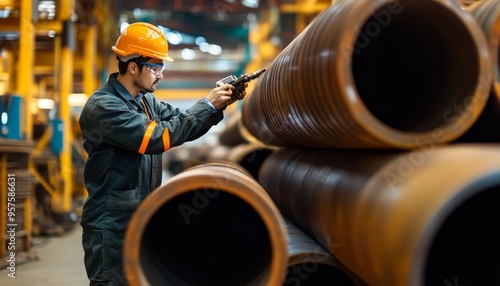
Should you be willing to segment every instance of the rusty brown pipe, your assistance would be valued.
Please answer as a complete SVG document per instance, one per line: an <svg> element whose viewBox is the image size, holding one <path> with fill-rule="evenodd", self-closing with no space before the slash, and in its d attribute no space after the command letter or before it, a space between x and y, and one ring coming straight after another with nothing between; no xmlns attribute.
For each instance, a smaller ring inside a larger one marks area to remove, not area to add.
<svg viewBox="0 0 500 286"><path fill-rule="evenodd" d="M500 82L500 59L499 55L500 49L500 2L495 0L483 0L465 8L469 11L479 24L487 39L491 57L491 61L493 62L493 77L495 82Z"/></svg>
<svg viewBox="0 0 500 286"><path fill-rule="evenodd" d="M240 144L251 143L262 143L250 133L244 125L242 121L242 113L240 109L230 116L226 125L224 129L220 132L219 137L219 144L227 146L236 146Z"/></svg>
<svg viewBox="0 0 500 286"><path fill-rule="evenodd" d="M241 111L237 111L231 115L228 119L226 124L223 130L219 134L218 138L220 144L227 146L235 146L241 144L247 143L247 141L242 135L240 131Z"/></svg>
<svg viewBox="0 0 500 286"><path fill-rule="evenodd" d="M283 149L273 153L264 162L259 175L259 182L271 196L285 217L289 218L326 248L344 265L369 285L403 285L407 286L426 285L444 285L458 283L462 285L500 285L500 279L498 275L500 251L500 207L500 145L481 145L452 144L444 147L429 146L412 152L373 151Z"/></svg>
<svg viewBox="0 0 500 286"><path fill-rule="evenodd" d="M325 10L279 54L256 84L255 88L243 104L242 121L251 134L267 145L328 148L418 148L420 142L431 138L436 144L450 142L465 132L479 116L486 102L492 79L491 62L485 37L475 19L454 0L377 0L373 1L360 0L356 1L341 1Z"/></svg>
<svg viewBox="0 0 500 286"><path fill-rule="evenodd" d="M285 222L288 238L288 243L289 263L286 277L283 285L290 286L312 286L325 285L348 286L363 285L359 279L352 274L346 267L342 265L324 248L316 241L298 227L291 221L285 218Z"/></svg>
<svg viewBox="0 0 500 286"><path fill-rule="evenodd" d="M270 154L279 149L272 146L267 146L260 143L247 143L234 146L229 152L227 158L228 161L235 163L242 167L251 174L252 177L257 180L258 175L261 165Z"/></svg>
<svg viewBox="0 0 500 286"><path fill-rule="evenodd" d="M471 5L467 9L477 21L481 27L486 37L489 47L492 64L494 82L490 89L490 94L485 107L480 116L471 128L463 135L456 140L456 142L500 142L500 132L495 132L500 124L500 60L499 56L500 46L500 2L496 0L485 0Z"/></svg>
<svg viewBox="0 0 500 286"><path fill-rule="evenodd" d="M266 192L244 169L232 163L214 162L199 165L186 170L171 178L163 185L152 193L139 207L129 223L124 242L124 264L126 276L131 286L160 285L278 285L283 281L287 266L287 239L282 216Z"/></svg>

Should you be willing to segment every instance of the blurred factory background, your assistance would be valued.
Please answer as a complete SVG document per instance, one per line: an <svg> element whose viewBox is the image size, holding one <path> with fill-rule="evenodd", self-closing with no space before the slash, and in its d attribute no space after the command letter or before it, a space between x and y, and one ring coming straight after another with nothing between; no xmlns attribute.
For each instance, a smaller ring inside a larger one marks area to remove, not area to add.
<svg viewBox="0 0 500 286"><path fill-rule="evenodd" d="M165 80L161 81L155 96L181 108L186 108L207 94L215 85L216 81L230 75L238 75L265 67L287 43L291 41L299 29L303 29L313 15L329 5L329 1L318 1L300 13L306 3L281 3L270 1L148 1L140 3L132 1L26 1L0 1L0 48L1 54L0 77L1 112L2 116L0 137L4 146L15 152L20 148L30 157L30 164L25 166L33 177L35 197L30 202L36 212L28 232L43 233L58 231L77 211L86 192L82 183L82 169L86 155L81 145L81 136L77 122L80 111L89 95L106 81L108 74L116 69L115 57L110 48L116 40L121 30L129 24L138 21L145 21L161 27L167 36L170 46L169 54L175 59L164 71ZM224 125L220 124L195 144L217 144L217 134ZM227 110L226 118L239 107L234 106L232 110Z"/></svg>
<svg viewBox="0 0 500 286"><path fill-rule="evenodd" d="M370 117L361 125L376 128L373 132L360 132L344 141L328 134L334 130L343 136L358 127L344 116L363 117L355 111L332 121L345 123L346 129L309 128L323 121L321 106L335 106L335 112L352 108L318 101L316 105L308 105L305 99L294 93L322 93L328 79L313 67L321 65L321 60L328 57L327 39L334 33L342 34L342 30L321 30L320 24L307 29L321 13L341 3L356 2L363 8L364 0L196 0L180 1L144 0L140 1L120 0L0 0L0 267L0 285L26 285L18 282L37 283L45 271L24 272L18 280L8 279L9 255L9 176L15 173L16 185L15 215L17 267L44 269L43 262L50 259L50 251L37 250L40 241L56 241L61 247L70 245L60 239L68 238L74 241L67 253L76 252L75 259L83 259L78 224L82 204L87 195L83 181L83 169L86 157L78 124L79 114L88 97L105 82L109 73L116 71L116 60L111 48L122 30L129 24L139 21L148 22L161 28L169 41L169 55L176 60L167 64L155 96L183 110L208 94L218 80L230 75L236 76L272 66L264 76L250 83L247 90L249 100L232 105L225 112L225 120L199 139L164 153L164 184L173 177L205 162L235 163L266 188L275 187L273 198L287 224L268 231L275 233L287 228L289 241L298 233L303 244L295 247L300 250L308 244L308 262L334 266L339 273L307 280L313 271L304 276L288 271L287 285L467 285L495 285L499 278L489 277L479 270L463 276L451 271L444 278L431 271L425 281L402 284L389 273L386 281L377 276L387 274L379 268L389 267L404 273L388 258L371 268L358 261L350 260L348 252L339 251L337 258L328 247L348 243L342 237L331 239L319 225L313 226L304 213L297 214L277 190L305 186L306 179L287 186L288 181L272 182L272 174L281 174L277 162L295 162L300 170L319 168L329 155L312 153L305 155L278 153L274 158L269 156L283 147L331 149L388 149L409 150L427 146L422 137L409 137L412 131L429 134L438 129L450 135L449 139L432 141L440 144L458 140L477 121L484 104L461 129L454 126L433 126L430 121L421 125L402 120L407 114L416 115L421 109L387 115L398 100L393 97L387 109L382 108L368 96L362 99L376 117L392 128L408 133L387 134L386 141L372 138L386 127L370 126ZM464 83L463 90L473 91L455 100L465 103L479 88L481 79L499 80L493 71L486 75L479 51L476 59L465 61L468 74L477 76L469 86ZM363 73L356 65L367 58L353 57L355 83L366 82L365 89L358 84L359 91L375 96L384 89L381 75ZM476 27L490 27L488 48L498 53L500 5L490 4L487 9L493 15ZM313 53L319 55L309 70L302 71L303 81L292 77L294 66L287 61L295 57L306 59ZM459 47L442 45L438 53L453 54L445 59L450 61L463 56L461 52L475 49L475 38ZM496 2L489 0L420 0L424 2L455 3L467 14L482 2ZM376 169L376 155L365 153L366 157L342 157L343 163L358 161L365 162L355 170ZM453 74L442 81L462 81L449 62L447 67L427 72L436 78L446 72ZM78 275L84 274L83 260L72 264L61 260L66 265L54 264L52 271L64 277L64 267L81 267ZM496 143L500 135L490 139L469 133L463 142ZM275 285L278 274L272 272L268 278L246 285ZM87 281L61 280L60 284L44 282L35 285L88 285ZM292 257L292 248L287 251L286 267L293 267L304 252ZM266 95L279 94L283 87L279 84L289 83L294 89L267 100ZM305 47L295 40L316 33L314 40ZM388 46L370 51L381 54L385 51L397 53L397 49ZM288 99L304 109L292 107L280 109ZM499 269L499 263L480 255L473 258L483 259ZM498 55L492 55L490 65L498 70ZM491 163L491 173L498 177L498 164ZM268 157L267 165L268 173L262 174L261 167ZM285 177L291 180L300 176L291 171ZM453 27L442 35L461 33ZM280 262L273 262L270 272L277 271ZM481 151L479 158L497 158ZM402 48L408 38L402 37L397 47ZM432 121L426 112L419 120ZM498 246L481 250L499 252ZM165 285L161 278L150 285ZM384 7L390 7L390 1L380 0ZM407 105L429 104L416 100ZM432 49L432 43L427 47L420 46L420 51ZM299 130L312 130L310 134L293 132ZM482 279L468 279L479 272ZM494 89L486 93L500 98ZM266 89L262 81L274 84ZM498 130L497 120L489 124ZM463 118L455 109L452 116ZM227 192L231 193L234 188L230 182ZM497 221L484 227L499 226ZM363 252L370 264L371 255ZM354 17L344 10L344 17ZM277 233L273 243L282 238ZM349 27L358 32L361 26ZM423 76L414 71L410 76ZM431 86L446 89L437 83ZM416 41L428 39L422 35ZM439 265L448 263L437 259ZM359 235L369 236L360 230ZM384 157L384 163L392 159Z"/></svg>

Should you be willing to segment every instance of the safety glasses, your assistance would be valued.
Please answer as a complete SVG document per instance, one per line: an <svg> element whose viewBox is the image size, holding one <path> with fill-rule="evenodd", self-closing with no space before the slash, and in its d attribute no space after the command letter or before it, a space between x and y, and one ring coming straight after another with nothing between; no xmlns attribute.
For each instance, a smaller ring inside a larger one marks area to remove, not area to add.
<svg viewBox="0 0 500 286"><path fill-rule="evenodd" d="M163 63L159 64L143 62L139 63L143 65L144 65L148 71L152 73L153 75L157 76L162 73L165 67Z"/></svg>

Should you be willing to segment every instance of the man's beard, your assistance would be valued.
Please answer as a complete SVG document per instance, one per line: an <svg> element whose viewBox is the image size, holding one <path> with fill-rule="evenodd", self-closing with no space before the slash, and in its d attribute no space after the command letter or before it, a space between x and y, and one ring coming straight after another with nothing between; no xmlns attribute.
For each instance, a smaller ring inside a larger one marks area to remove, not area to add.
<svg viewBox="0 0 500 286"><path fill-rule="evenodd" d="M152 93L157 89L152 86L148 88L142 88L145 90L150 93Z"/></svg>
<svg viewBox="0 0 500 286"><path fill-rule="evenodd" d="M155 80L151 86L148 87L138 86L142 89L148 92L153 93L156 89L157 88L153 86L158 83L159 80Z"/></svg>

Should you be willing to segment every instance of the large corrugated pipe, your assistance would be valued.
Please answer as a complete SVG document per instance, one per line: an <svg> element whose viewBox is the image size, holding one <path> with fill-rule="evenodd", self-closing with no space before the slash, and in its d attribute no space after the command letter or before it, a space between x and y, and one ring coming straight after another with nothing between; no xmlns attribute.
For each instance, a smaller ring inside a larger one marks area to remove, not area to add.
<svg viewBox="0 0 500 286"><path fill-rule="evenodd" d="M286 278L283 285L288 286L314 286L325 285L348 286L364 285L361 281L344 266L339 263L333 256L314 239L304 232L291 221L285 218L286 229L289 243L288 247L289 257L289 264Z"/></svg>
<svg viewBox="0 0 500 286"><path fill-rule="evenodd" d="M235 164L220 162L212 162L190 168L169 179L166 183L152 193L139 207L129 223L124 244L124 263L126 276L131 286L160 285L267 285L271 286L280 285L284 279L287 267L287 238L283 218L265 190L243 169Z"/></svg>
<svg viewBox="0 0 500 286"><path fill-rule="evenodd" d="M494 132L500 124L500 59L499 55L500 47L500 1L496 0L484 0L471 5L467 8L480 25L487 39L493 66L493 75L494 83L491 88L489 97L485 107L479 118L469 130L456 141L459 142L500 142L500 132Z"/></svg>
<svg viewBox="0 0 500 286"><path fill-rule="evenodd" d="M300 146L327 148L417 148L422 140L432 139L436 144L450 142L465 132L479 116L486 102L492 79L491 62L485 37L475 19L454 0L359 0L355 1L341 1L325 10L279 54L259 80L243 106L242 121L251 134L267 145Z"/></svg>
<svg viewBox="0 0 500 286"><path fill-rule="evenodd" d="M289 218L326 248L347 267L368 285L457 285L500 285L498 270L500 266L500 207L500 147L496 145L473 145L454 144L444 147L431 146L414 152L378 151L323 150L287 149L276 151L265 160L259 175L259 182L271 196L285 217Z"/></svg>
<svg viewBox="0 0 500 286"><path fill-rule="evenodd" d="M478 22L487 38L492 62L493 62L494 80L496 82L500 82L500 59L499 55L500 47L500 2L497 0L482 0L467 7L467 9Z"/></svg>

